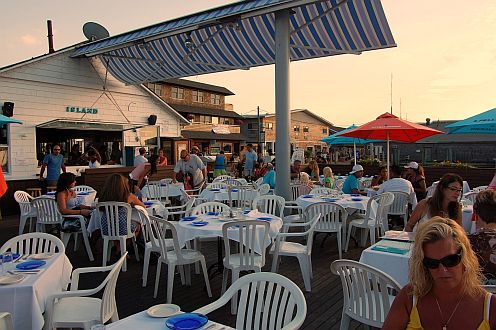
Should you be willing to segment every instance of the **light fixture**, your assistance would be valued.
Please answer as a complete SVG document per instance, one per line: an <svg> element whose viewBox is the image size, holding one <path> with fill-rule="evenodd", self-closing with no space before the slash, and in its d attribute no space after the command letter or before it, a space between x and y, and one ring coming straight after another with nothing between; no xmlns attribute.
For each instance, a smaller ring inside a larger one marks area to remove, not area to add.
<svg viewBox="0 0 496 330"><path fill-rule="evenodd" d="M191 37L191 32L188 32L187 35L187 37L184 42L184 46L189 49L193 48L194 44Z"/></svg>

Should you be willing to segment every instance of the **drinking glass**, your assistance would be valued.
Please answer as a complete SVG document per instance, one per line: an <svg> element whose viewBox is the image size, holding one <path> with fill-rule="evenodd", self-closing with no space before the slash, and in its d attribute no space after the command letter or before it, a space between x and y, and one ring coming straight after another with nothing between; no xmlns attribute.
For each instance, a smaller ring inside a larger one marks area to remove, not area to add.
<svg viewBox="0 0 496 330"><path fill-rule="evenodd" d="M7 271L11 270L12 263L13 259L13 256L11 251L8 251L3 253L3 271L7 272Z"/></svg>

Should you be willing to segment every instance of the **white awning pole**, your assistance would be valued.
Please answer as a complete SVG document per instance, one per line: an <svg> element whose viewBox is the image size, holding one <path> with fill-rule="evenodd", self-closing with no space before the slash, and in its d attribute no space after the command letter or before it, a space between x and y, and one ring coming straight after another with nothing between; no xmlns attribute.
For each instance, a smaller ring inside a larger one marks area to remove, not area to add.
<svg viewBox="0 0 496 330"><path fill-rule="evenodd" d="M356 143L354 138L354 165L358 164L357 163L356 154L357 156L356 149Z"/></svg>
<svg viewBox="0 0 496 330"><path fill-rule="evenodd" d="M275 91L276 133L276 194L283 197L287 200L291 200L290 177L290 123L291 117L290 113L289 94L290 79L289 75L290 57L289 44L290 40L289 15L289 10L282 10L275 13Z"/></svg>

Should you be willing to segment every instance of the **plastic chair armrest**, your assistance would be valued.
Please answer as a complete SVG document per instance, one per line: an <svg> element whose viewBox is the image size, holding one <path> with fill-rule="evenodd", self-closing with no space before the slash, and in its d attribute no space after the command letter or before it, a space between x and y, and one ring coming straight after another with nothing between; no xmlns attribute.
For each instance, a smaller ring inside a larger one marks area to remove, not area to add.
<svg viewBox="0 0 496 330"><path fill-rule="evenodd" d="M111 266L99 267L91 267L79 268L73 271L72 276L70 290L71 291L77 290L78 286L79 278L80 274L87 273L106 272L112 270L112 269L114 265L109 265Z"/></svg>

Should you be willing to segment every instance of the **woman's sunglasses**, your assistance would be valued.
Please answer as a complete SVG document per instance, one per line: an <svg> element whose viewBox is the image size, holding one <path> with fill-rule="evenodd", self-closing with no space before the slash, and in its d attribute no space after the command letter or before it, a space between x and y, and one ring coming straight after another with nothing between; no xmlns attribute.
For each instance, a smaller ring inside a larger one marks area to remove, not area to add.
<svg viewBox="0 0 496 330"><path fill-rule="evenodd" d="M461 261L461 250L456 254L449 255L441 259L433 259L425 257L424 256L423 263L423 264L426 268L431 269L437 269L441 263L444 267L449 268L454 267L458 265Z"/></svg>

